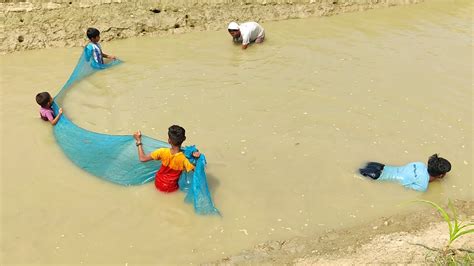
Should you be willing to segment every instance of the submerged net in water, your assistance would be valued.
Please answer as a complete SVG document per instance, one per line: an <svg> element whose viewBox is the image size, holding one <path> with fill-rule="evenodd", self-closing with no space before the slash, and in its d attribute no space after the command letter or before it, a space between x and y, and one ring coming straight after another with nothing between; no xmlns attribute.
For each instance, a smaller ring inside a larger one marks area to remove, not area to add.
<svg viewBox="0 0 474 266"><path fill-rule="evenodd" d="M157 171L161 165L160 161L139 162L134 138L130 135L113 135L96 133L82 128L73 123L64 113L54 128L54 134L57 142L69 159L81 168L96 176L120 185L137 185L144 184L153 180ZM203 154L197 159L192 156L192 152L197 149L193 146L183 148L184 153L189 160L196 165L195 170L189 173L183 172L179 180L179 188L186 193L185 202L193 203L195 211L199 214L219 214L219 211L215 208L208 188L205 170L206 160ZM74 84L96 72L122 63L119 59L107 64L99 64L92 59L89 53L83 52L74 70L66 83L55 97L53 109L57 115L62 98L68 90L72 88ZM169 147L168 143L142 135L142 141L146 154L158 148Z"/></svg>

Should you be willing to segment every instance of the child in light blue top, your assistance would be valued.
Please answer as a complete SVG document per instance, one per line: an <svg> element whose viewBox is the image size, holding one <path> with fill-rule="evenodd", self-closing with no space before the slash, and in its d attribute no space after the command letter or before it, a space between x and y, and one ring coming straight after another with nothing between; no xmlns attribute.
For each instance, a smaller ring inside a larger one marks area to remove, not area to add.
<svg viewBox="0 0 474 266"><path fill-rule="evenodd" d="M359 169L359 172L363 175L377 180L388 181L394 181L399 183L408 188L423 192L427 190L429 182L431 182L444 177L451 169L451 165L449 161L434 154L429 158L427 167L423 162L415 162L407 164L403 166L390 166L374 162L370 162L363 168Z"/></svg>
<svg viewBox="0 0 474 266"><path fill-rule="evenodd" d="M94 28L88 28L86 34L90 41L91 42L86 45L85 52L87 62L88 61L92 60L91 64L93 68L99 69L103 68L104 64L104 62L103 58L106 58L114 60L116 59L116 57L112 55L108 55L102 52L102 49L99 43L100 39L100 32L98 29Z"/></svg>

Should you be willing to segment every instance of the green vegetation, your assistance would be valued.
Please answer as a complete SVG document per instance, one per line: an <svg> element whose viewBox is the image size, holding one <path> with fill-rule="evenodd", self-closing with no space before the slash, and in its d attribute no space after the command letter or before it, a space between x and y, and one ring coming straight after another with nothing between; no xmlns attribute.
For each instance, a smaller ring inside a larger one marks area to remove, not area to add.
<svg viewBox="0 0 474 266"><path fill-rule="evenodd" d="M438 265L447 265L451 266L464 265L473 265L474 261L474 254L472 253L466 253L462 256L453 253L445 255L441 254L440 254L435 258L434 262Z"/></svg>
<svg viewBox="0 0 474 266"><path fill-rule="evenodd" d="M426 203L430 205L438 211L448 225L449 231L449 239L444 249L445 250L430 249L437 252L432 261L433 262L438 265L450 265L454 266L461 265L473 265L474 261L474 253L469 250L459 249L461 250L455 250L450 248L451 244L457 239L463 235L474 233L474 229L468 229L474 225L474 223L468 223L464 224L458 220L456 211L450 199L448 203L448 206L452 213L450 216L447 211L434 202L426 200L417 200L414 202L419 202Z"/></svg>
<svg viewBox="0 0 474 266"><path fill-rule="evenodd" d="M451 244L458 238L463 235L467 234L474 233L474 229L467 229L470 227L474 226L474 223L468 223L463 225L462 222L458 221L456 210L452 203L449 199L448 206L452 213L452 217L441 207L437 204L431 201L425 200L416 200L416 202L421 202L429 204L436 209L447 223L449 228L449 240L444 250L449 250Z"/></svg>

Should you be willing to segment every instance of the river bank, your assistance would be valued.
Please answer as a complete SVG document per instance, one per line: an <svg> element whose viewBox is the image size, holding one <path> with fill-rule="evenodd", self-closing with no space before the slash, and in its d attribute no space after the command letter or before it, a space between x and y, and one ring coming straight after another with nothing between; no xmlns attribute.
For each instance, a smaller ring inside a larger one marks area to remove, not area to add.
<svg viewBox="0 0 474 266"><path fill-rule="evenodd" d="M0 35L0 53L9 53L17 51L57 47L68 47L81 46L87 43L84 32L89 27L95 27L101 30L102 41L128 38L138 36L151 36L175 34L194 31L217 30L223 29L231 21L245 21L252 20L260 22L317 16L328 16L343 13L422 2L422 0L382 0L378 1L326 0L242 0L236 1L208 0L204 1L172 0L155 1L147 0L106 0L94 1L90 0L68 1L64 0L44 1L24 1L15 0L0 2L0 11L4 33Z"/></svg>
<svg viewBox="0 0 474 266"><path fill-rule="evenodd" d="M328 230L324 234L263 243L235 255L227 257L210 264L280 264L303 265L338 265L385 264L444 264L453 258L460 262L467 264L474 262L474 237L472 233L462 236L455 241L451 247L456 252L444 254L442 251L449 239L448 226L443 220L438 212L427 205L422 211L420 211L380 218L370 223L347 229L337 230ZM455 201L454 205L459 215L461 221L470 222L474 221L474 201Z"/></svg>
<svg viewBox="0 0 474 266"><path fill-rule="evenodd" d="M130 134L138 129L158 139L166 139L166 127L178 122L190 130L187 143L196 144L209 156L210 187L223 216L211 218L196 216L180 194L167 195L157 192L152 184L136 187L118 187L89 175L72 164L56 145L50 126L38 119L34 95L43 90L54 92L64 84L82 49L47 49L3 55L2 76L3 90L2 143L2 228L0 265L30 264L102 264L135 265L151 264L186 265L212 261L216 264L367 264L406 263L435 264L438 258L428 248L441 248L447 239L447 226L429 206L416 205L417 213L402 213L411 207L396 208L397 204L419 198L444 203L448 198L470 200L466 205L455 203L465 219L472 221L472 84L471 3L463 4L456 1L433 5L429 3L328 17L263 23L271 36L265 43L244 51L232 45L223 21L219 31L189 28L190 33L156 38L134 38L106 43L105 50L119 56L126 64L87 79L71 92L65 106L66 114L89 130L111 134ZM368 180L354 173L365 160L379 160L396 165L426 158L437 151L452 162L453 170L445 180L435 183L423 194L401 188L397 185ZM184 33L188 28L179 26L168 30L142 33L146 35ZM472 236L462 236L454 246L472 250ZM83 28L77 27L78 46L85 42ZM53 167L45 174L44 165Z"/></svg>

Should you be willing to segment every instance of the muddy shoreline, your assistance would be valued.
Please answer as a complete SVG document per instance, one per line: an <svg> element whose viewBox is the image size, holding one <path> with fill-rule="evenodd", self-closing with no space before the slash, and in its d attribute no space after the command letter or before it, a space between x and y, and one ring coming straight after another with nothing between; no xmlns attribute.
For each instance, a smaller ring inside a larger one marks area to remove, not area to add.
<svg viewBox="0 0 474 266"><path fill-rule="evenodd" d="M30 1L9 0L0 2L0 16L3 26L0 32L0 53L9 53L17 51L47 48L83 46L87 41L84 33L87 28L92 26L102 30L102 41L128 38L138 36L157 36L196 31L215 30L224 29L230 20L243 21L254 20L260 22L317 16L328 16L343 13L417 3L424 0L366 0L362 1L342 0L334 0L330 1L322 0L247 0L233 1L211 0L201 1L189 0L166 0L162 1L140 0L81 0Z"/></svg>
<svg viewBox="0 0 474 266"><path fill-rule="evenodd" d="M448 240L448 225L435 209L427 205L420 211L386 217L382 217L369 223L341 230L329 230L322 234L263 243L234 255L210 263L207 265L229 265L254 264L327 265L390 264L437 264L437 249L443 249ZM458 238L451 247L457 249L460 257L469 255L474 259L474 237L471 233ZM465 222L474 221L474 202L459 200L454 202L460 220Z"/></svg>
<svg viewBox="0 0 474 266"><path fill-rule="evenodd" d="M298 1L263 0L231 1L142 1L113 0L88 1L51 1L46 3L11 1L0 2L2 25L0 53L46 48L82 46L86 43L84 32L87 27L94 26L101 29L103 41L141 36L157 36L197 31L222 30L230 20L255 20L260 22L317 16L326 16L355 11L422 2L417 0L327 1L316 0ZM420 244L430 247L441 248L447 235L447 226L433 209L427 207L421 212L380 218L370 223L351 228L338 230L329 230L322 234L263 243L249 249L209 264L366 264L409 263L428 264L433 263L430 250L416 244ZM474 221L474 201L456 201L455 205L466 220ZM456 247L470 250L474 249L474 240L472 234L457 240Z"/></svg>

